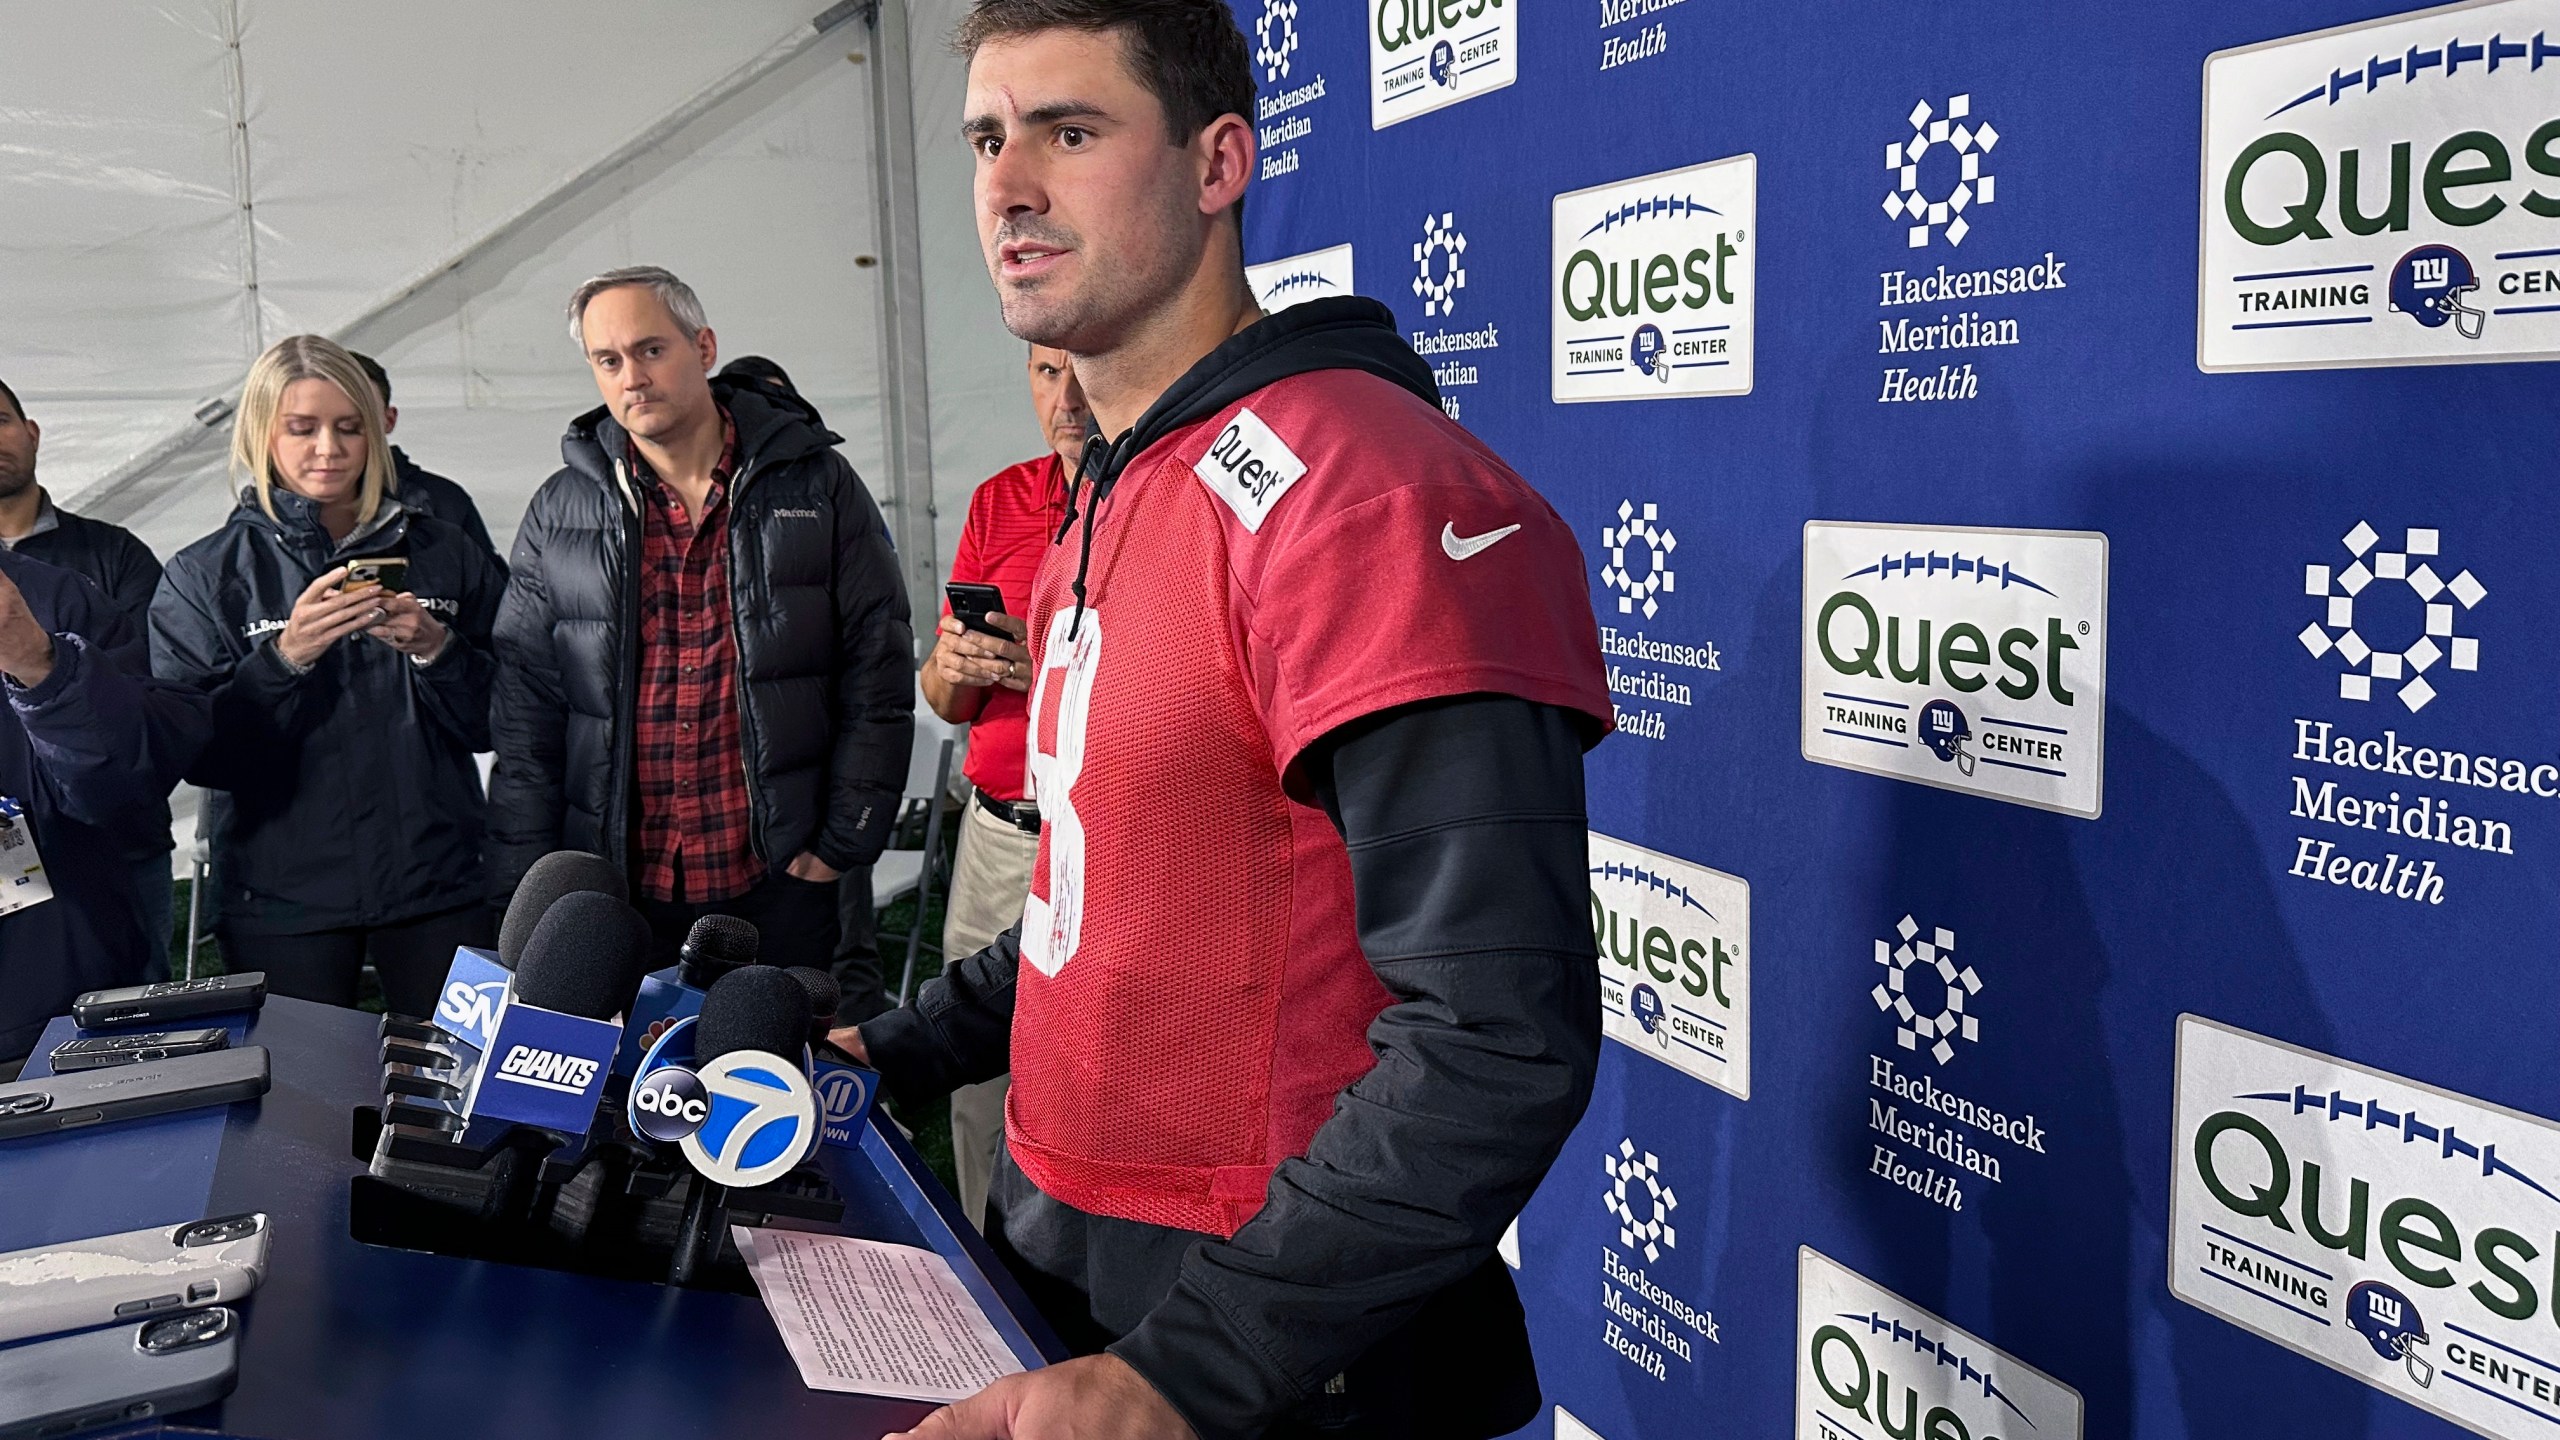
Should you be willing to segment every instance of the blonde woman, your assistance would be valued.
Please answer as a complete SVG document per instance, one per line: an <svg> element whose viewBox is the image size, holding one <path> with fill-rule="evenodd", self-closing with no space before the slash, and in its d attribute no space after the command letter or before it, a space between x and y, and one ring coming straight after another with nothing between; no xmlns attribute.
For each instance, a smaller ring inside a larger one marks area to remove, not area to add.
<svg viewBox="0 0 2560 1440"><path fill-rule="evenodd" d="M151 610L153 671L211 694L216 737L199 771L222 787L208 797L218 941L231 970L265 970L274 993L352 1007L369 957L394 1013L429 1015L454 946L491 940L480 859L485 807L472 754L487 747L490 635L504 581L485 551L452 525L406 512L390 494L390 459L379 396L350 353L321 336L282 340L253 366L238 405L230 460L240 502L224 526L171 559Z"/></svg>

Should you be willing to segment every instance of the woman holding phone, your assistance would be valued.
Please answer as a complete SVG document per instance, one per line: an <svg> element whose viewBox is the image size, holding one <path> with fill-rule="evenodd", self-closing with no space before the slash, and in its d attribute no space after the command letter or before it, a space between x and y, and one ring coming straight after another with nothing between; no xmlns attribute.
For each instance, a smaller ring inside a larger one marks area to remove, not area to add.
<svg viewBox="0 0 2560 1440"><path fill-rule="evenodd" d="M193 776L206 785L217 933L227 968L265 971L274 993L352 1007L369 957L393 1013L430 1015L454 947L493 939L480 866L485 804L473 752L487 749L492 627L505 582L486 554L457 527L405 511L392 497L380 399L351 354L323 337L297 336L277 343L252 368L236 411L230 462L240 500L224 526L171 559L151 610L153 671L211 694L216 737Z"/></svg>

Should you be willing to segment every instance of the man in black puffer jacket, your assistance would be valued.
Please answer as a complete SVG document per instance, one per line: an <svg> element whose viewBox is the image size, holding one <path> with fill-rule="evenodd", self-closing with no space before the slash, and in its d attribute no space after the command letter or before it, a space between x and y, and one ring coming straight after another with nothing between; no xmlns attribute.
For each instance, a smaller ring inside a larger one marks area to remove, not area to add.
<svg viewBox="0 0 2560 1440"><path fill-rule="evenodd" d="M827 967L836 936L834 880L880 853L894 818L912 736L913 673L907 600L881 513L835 445L840 438L754 384L710 379L717 345L691 289L662 269L613 271L579 287L569 317L607 405L574 420L563 442L564 466L536 492L517 534L497 635L500 668L492 715L491 863L501 899L538 855L567 846L625 861L666 962L696 917L724 912L758 924L767 960Z"/></svg>

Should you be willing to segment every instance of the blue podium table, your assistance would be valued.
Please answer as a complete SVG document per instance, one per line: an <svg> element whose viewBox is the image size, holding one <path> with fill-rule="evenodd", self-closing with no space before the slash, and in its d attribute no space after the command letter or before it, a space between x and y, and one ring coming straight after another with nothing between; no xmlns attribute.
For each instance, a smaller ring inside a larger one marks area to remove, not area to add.
<svg viewBox="0 0 2560 1440"><path fill-rule="evenodd" d="M240 1211L266 1211L274 1228L266 1283L245 1302L238 1389L226 1402L177 1420L259 1440L450 1440L456 1433L498 1436L877 1437L909 1428L931 1406L805 1389L760 1300L368 1246L349 1236L347 1181L364 1167L350 1154L351 1112L380 1098L375 1016L273 997L257 1015L233 1019L233 1042L268 1046L275 1083L264 1100L0 1145L0 1252ZM947 1258L1026 1366L1064 1358L1064 1350L902 1136L875 1117L859 1149L826 1148L822 1161L847 1202L843 1233L931 1249ZM27 1077L43 1076L49 1049L78 1033L61 1017L39 1039Z"/></svg>

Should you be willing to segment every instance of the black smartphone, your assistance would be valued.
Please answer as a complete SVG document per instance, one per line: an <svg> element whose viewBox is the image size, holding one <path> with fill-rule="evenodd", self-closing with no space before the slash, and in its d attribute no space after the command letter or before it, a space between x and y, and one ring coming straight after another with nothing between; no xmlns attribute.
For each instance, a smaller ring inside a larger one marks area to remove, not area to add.
<svg viewBox="0 0 2560 1440"><path fill-rule="evenodd" d="M0 1140L61 1132L93 1125L251 1099L265 1094L272 1085L268 1050L258 1045L122 1066L0 1085Z"/></svg>
<svg viewBox="0 0 2560 1440"><path fill-rule="evenodd" d="M260 1009L265 996L265 974L259 970L197 980L183 980L87 992L74 999L72 1013L76 1023L84 1029L161 1022Z"/></svg>
<svg viewBox="0 0 2560 1440"><path fill-rule="evenodd" d="M236 1385L239 1323L235 1311L219 1305L129 1325L112 1326L0 1349L0 1440L63 1436L192 1410L225 1398Z"/></svg>
<svg viewBox="0 0 2560 1440"><path fill-rule="evenodd" d="M986 616L998 613L1009 614L999 587L983 583L951 582L946 584L946 597L951 613L967 629L1009 641L1015 638L989 622Z"/></svg>
<svg viewBox="0 0 2560 1440"><path fill-rule="evenodd" d="M135 1063L149 1063L183 1055L193 1055L228 1048L229 1031L219 1028L90 1037L65 1041L49 1053L50 1066L56 1076Z"/></svg>

